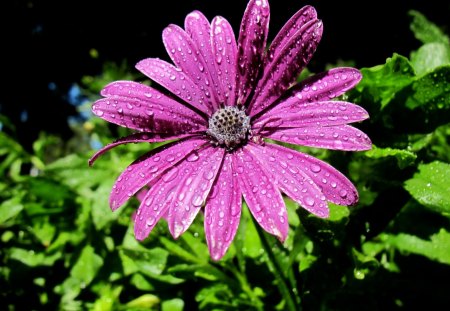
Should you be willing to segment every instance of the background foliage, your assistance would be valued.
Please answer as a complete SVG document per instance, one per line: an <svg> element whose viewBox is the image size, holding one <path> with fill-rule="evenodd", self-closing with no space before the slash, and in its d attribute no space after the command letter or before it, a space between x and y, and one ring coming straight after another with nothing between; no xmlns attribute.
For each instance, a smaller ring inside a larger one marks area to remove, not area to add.
<svg viewBox="0 0 450 311"><path fill-rule="evenodd" d="M257 229L245 206L237 237L223 260L215 263L209 259L200 214L190 229L176 241L171 238L165 223L160 222L146 241L138 243L132 235L132 214L139 203L134 199L113 214L108 207L108 196L114 180L131 161L156 145L129 145L112 150L91 168L87 166L87 160L98 147L126 134L125 130L107 124L89 114L90 103L97 98L99 89L108 82L119 79L141 79L125 64L105 63L102 76L84 76L77 92L79 119L72 120L70 140L42 131L29 149L17 141L17 124L2 115L0 137L0 269L0 306L2 310L212 310L265 310L269 309L342 310L359 310L362 304L366 310L396 310L424 307L435 309L448 304L450 269L450 67L450 38L418 11L410 11L411 30L420 44L407 55L394 54L383 64L362 69L364 78L356 88L344 96L346 100L357 103L367 109L372 118L357 125L372 138L375 147L371 151L355 153L299 148L327 161L347 175L357 185L361 199L358 205L350 208L332 205L330 220L317 219L288 200L290 232L285 245Z"/></svg>

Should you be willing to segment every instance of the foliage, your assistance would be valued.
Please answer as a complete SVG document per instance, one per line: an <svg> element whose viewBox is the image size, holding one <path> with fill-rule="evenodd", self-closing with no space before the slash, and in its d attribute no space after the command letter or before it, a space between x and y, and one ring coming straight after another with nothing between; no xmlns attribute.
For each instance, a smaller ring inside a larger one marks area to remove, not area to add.
<svg viewBox="0 0 450 311"><path fill-rule="evenodd" d="M382 65L362 69L363 81L347 95L349 100L366 108L372 118L357 125L373 139L374 150L357 153L334 152L311 149L307 150L324 159L345 173L357 186L360 193L360 203L353 207L331 206L331 218L324 220L312 216L287 199L290 233L284 246L255 226L245 206L237 237L225 257L219 263L209 259L200 214L189 230L177 240L172 240L165 223L158 224L147 240L141 243L136 241L132 232L132 216L138 204L136 198L114 213L108 207L108 196L115 177L134 159L156 145L129 145L112 150L92 167L88 167L87 160L93 153L91 146L106 143L123 134L123 129L111 128L95 117L74 128L74 137L69 143L43 133L35 143L33 152L27 152L6 132L0 131L0 207L0 304L2 310L193 310L297 310L301 307L308 310L359 310L362 304L365 310L427 308L437 309L448 301L450 270L450 145L450 48L448 36L418 12L412 11L411 29L423 45L408 57L395 54ZM94 97L100 87L112 77L133 78L124 76L125 68L107 64L102 77L84 79L86 95ZM13 127L3 116L0 121L13 132Z"/></svg>

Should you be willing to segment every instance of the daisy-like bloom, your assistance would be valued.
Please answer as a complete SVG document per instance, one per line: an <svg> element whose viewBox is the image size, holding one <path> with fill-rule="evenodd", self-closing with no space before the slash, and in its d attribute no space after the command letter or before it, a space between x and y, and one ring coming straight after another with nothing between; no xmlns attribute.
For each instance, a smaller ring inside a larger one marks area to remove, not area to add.
<svg viewBox="0 0 450 311"><path fill-rule="evenodd" d="M173 64L157 58L149 58L139 62L135 67L160 86L161 90L133 81L116 81L106 86L101 92L102 98L94 103L92 109L95 115L105 120L138 131L106 146L91 158L90 164L101 154L118 145L129 143L172 141L146 154L128 166L115 182L110 198L110 206L114 211L145 186L149 187L135 215L135 235L138 240L144 240L162 217L167 220L170 233L176 238L186 231L198 213L203 209L205 233L211 257L216 261L225 254L236 233L241 215L242 196L256 221L262 228L282 241L286 239L289 227L282 192L314 215L324 218L329 216L328 201L341 205L354 205L358 199L357 190L347 178L328 164L309 155L266 141L271 140L304 146L353 151L371 149L371 143L366 134L347 124L368 119L368 114L363 108L351 103L334 99L355 86L361 79L360 71L352 68L336 68L310 77L298 84L296 79L311 59L322 36L323 25L312 6L304 6L289 20L266 49L270 12L267 0L250 0L243 17L237 42L230 24L222 16L215 17L210 23L200 11L195 11L186 16L184 28L170 24L163 32L163 41Z"/></svg>

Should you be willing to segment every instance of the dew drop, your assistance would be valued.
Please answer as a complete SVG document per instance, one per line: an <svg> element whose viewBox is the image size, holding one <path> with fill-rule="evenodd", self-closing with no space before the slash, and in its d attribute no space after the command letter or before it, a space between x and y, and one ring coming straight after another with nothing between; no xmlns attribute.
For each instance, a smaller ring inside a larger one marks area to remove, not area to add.
<svg viewBox="0 0 450 311"><path fill-rule="evenodd" d="M347 191L343 189L339 191L339 195L343 198L347 197Z"/></svg>
<svg viewBox="0 0 450 311"><path fill-rule="evenodd" d="M186 160L189 162L194 162L198 160L199 158L198 154L195 152L194 152L188 156Z"/></svg>
<svg viewBox="0 0 450 311"><path fill-rule="evenodd" d="M315 173L319 173L321 171L321 167L320 166L316 164L312 164L310 167L311 171Z"/></svg>
<svg viewBox="0 0 450 311"><path fill-rule="evenodd" d="M314 199L312 197L308 196L306 197L305 198L305 203L310 206L313 206L315 203Z"/></svg>
<svg viewBox="0 0 450 311"><path fill-rule="evenodd" d="M212 171L207 171L209 172L205 172L203 175L204 178L208 180L211 180L214 176L214 172Z"/></svg>
<svg viewBox="0 0 450 311"><path fill-rule="evenodd" d="M191 202L194 206L198 207L201 206L203 201L201 196L199 194L195 194L192 198Z"/></svg>
<svg viewBox="0 0 450 311"><path fill-rule="evenodd" d="M100 117L104 115L104 112L101 110L95 110L95 114Z"/></svg>
<svg viewBox="0 0 450 311"><path fill-rule="evenodd" d="M155 223L155 219L154 217L150 217L146 222L146 224L149 228L150 227Z"/></svg>

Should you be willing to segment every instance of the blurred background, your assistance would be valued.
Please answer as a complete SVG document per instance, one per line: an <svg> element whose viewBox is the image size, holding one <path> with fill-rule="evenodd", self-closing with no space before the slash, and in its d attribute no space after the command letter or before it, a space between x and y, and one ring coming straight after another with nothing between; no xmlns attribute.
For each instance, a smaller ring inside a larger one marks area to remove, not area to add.
<svg viewBox="0 0 450 311"><path fill-rule="evenodd" d="M167 58L161 39L162 29L170 23L183 25L184 17L194 9L200 10L210 19L217 15L225 16L237 32L247 0L218 1L182 0L160 1L140 0L114 1L97 0L60 1L52 0L15 0L2 2L0 29L3 80L0 95L0 113L8 117L16 126L16 136L28 150L42 130L68 138L72 134L68 124L68 118L76 119L80 117L75 107L82 100L79 96L83 77L100 75L106 62L122 65L132 73L136 72L133 67L139 60L149 57ZM341 60L345 61L352 60L358 68L381 64L395 52L405 56L420 45L409 29L408 10L416 9L438 25L447 27L450 14L450 5L449 1L393 0L368 1L278 0L270 2L271 8L270 41L286 20L301 7L307 4L315 6L324 24L324 36L308 69L314 72L322 71L327 63L335 64Z"/></svg>

